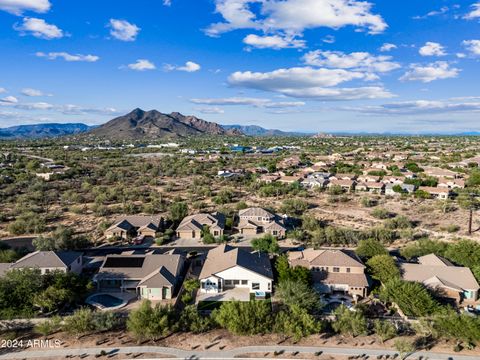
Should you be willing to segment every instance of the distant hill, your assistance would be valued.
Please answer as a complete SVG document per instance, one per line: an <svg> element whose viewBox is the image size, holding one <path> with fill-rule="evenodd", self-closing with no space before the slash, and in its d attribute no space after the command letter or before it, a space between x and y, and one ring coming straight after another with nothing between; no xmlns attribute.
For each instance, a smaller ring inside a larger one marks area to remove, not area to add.
<svg viewBox="0 0 480 360"><path fill-rule="evenodd" d="M0 129L0 138L7 139L47 138L77 134L85 132L93 128L93 127L80 123L69 123L65 124L57 123L47 123L43 124L21 125Z"/></svg>
<svg viewBox="0 0 480 360"><path fill-rule="evenodd" d="M176 112L165 114L156 110L146 111L138 108L123 116L118 117L89 131L87 134L99 137L119 140L126 139L146 139L169 138L174 138L199 135L242 135L242 133L236 130L229 130L225 129L217 123L205 121L194 116L186 116Z"/></svg>
<svg viewBox="0 0 480 360"><path fill-rule="evenodd" d="M288 132L275 129L268 129L255 125L222 125L223 128L229 130L237 130L248 136L267 136L265 137L272 136L299 136L312 135L312 134L297 132Z"/></svg>

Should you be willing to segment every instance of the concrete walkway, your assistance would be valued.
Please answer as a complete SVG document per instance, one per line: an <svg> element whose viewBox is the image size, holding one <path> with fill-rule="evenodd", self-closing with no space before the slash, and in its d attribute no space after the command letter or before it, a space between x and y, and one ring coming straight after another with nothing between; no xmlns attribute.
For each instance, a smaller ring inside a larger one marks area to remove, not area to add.
<svg viewBox="0 0 480 360"><path fill-rule="evenodd" d="M98 346L94 348L79 348L77 349L61 348L37 350L3 349L0 353L0 359L18 359L47 358L73 356L85 357L88 355L98 355L103 349L107 354L108 358L122 354L131 356L134 354L161 354L182 359L200 359L204 360L211 359L222 359L226 360L233 359L237 360L249 353L258 353L259 358L264 358L263 354L283 351L283 355L282 359L286 359L290 353L292 359L300 353L311 354L322 354L336 356L350 356L367 355L371 358L375 358L379 355L398 355L398 352L391 350L368 349L339 347L317 347L295 346L256 346L242 347L228 350L214 349L215 345L211 349L185 350L156 346L107 347ZM407 358L411 359L426 358L430 360L446 360L450 359L459 360L479 360L480 356L462 355L420 351L412 354Z"/></svg>

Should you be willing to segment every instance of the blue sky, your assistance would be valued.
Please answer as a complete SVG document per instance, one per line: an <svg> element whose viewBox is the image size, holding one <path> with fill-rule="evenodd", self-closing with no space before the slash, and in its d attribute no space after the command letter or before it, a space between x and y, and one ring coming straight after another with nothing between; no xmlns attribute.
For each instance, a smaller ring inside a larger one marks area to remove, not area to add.
<svg viewBox="0 0 480 360"><path fill-rule="evenodd" d="M116 1L0 0L0 126L49 122L81 122L97 125L137 107L168 112L177 111L224 124L255 124L270 128L300 131L402 132L417 133L428 132L451 133L480 130L480 91L478 87L480 80L480 3L476 0L406 0L402 1L314 0L158 0Z"/></svg>

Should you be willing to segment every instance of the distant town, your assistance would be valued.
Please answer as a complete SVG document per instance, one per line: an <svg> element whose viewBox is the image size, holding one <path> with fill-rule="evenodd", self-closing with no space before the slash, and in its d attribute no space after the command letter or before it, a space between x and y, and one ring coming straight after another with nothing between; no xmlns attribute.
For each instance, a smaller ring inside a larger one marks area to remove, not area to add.
<svg viewBox="0 0 480 360"><path fill-rule="evenodd" d="M309 358L375 356L379 358L404 357L414 353L451 353L474 356L480 331L480 277L479 210L480 160L477 137L279 136L255 137L231 134L209 134L137 140L76 134L65 137L2 141L1 184L0 312L3 337L17 340L21 337L61 338L62 349L75 343L96 344L93 355L104 356L100 349L151 344L180 349L178 354L234 349L251 345L251 356L261 356L254 348L259 335L272 349L266 357L292 356ZM290 346L327 348L294 356ZM337 355L331 348L340 346L348 352Z"/></svg>

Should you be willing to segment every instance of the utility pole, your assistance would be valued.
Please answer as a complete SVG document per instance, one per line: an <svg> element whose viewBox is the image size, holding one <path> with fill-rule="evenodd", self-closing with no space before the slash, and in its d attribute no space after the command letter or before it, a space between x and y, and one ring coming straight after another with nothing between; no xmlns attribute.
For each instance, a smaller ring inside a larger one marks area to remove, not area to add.
<svg viewBox="0 0 480 360"><path fill-rule="evenodd" d="M473 206L471 206L469 212L469 219L468 230L468 234L470 235L472 234L472 230L473 214Z"/></svg>

